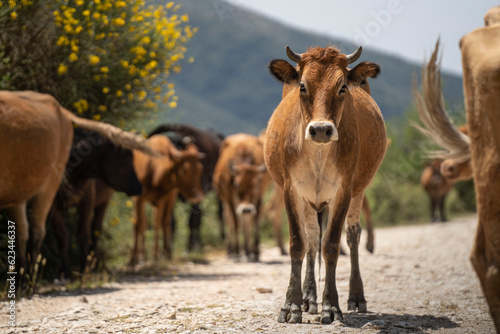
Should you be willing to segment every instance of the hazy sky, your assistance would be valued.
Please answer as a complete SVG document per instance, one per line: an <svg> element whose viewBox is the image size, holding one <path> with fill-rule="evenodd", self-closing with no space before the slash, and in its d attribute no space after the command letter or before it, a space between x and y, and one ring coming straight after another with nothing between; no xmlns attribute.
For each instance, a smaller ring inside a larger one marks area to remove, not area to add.
<svg viewBox="0 0 500 334"><path fill-rule="evenodd" d="M247 8L293 26L328 36L339 37L364 46L396 54L414 62L421 63L430 56L438 37L441 37L443 69L461 75L461 57L458 45L460 38L469 32L484 25L483 17L487 10L494 6L500 5L500 1L485 0L340 0L228 0L231 4Z"/></svg>

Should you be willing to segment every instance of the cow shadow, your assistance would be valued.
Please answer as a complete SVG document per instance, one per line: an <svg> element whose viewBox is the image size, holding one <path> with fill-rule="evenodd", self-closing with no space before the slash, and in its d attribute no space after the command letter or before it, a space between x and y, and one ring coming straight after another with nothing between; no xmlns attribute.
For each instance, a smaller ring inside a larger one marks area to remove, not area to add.
<svg viewBox="0 0 500 334"><path fill-rule="evenodd" d="M429 330L436 330L457 328L461 326L449 318L444 316L437 317L433 315L389 314L370 314L348 313L344 315L344 319L341 323L347 327L362 329L371 329L380 331L380 333L424 333Z"/></svg>

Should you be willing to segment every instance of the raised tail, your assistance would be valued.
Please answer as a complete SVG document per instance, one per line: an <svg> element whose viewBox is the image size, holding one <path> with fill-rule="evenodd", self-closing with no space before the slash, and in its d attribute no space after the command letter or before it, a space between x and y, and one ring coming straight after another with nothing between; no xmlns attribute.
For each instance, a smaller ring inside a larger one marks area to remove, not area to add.
<svg viewBox="0 0 500 334"><path fill-rule="evenodd" d="M414 80L412 91L413 99L421 121L423 123L423 127L417 124L413 124L413 126L445 150L429 152L429 157L436 158L447 159L452 158L465 160L470 158L470 138L459 130L453 123L445 109L441 86L440 64L437 58L439 47L439 39L427 65L422 68L422 91L419 91L417 82Z"/></svg>
<svg viewBox="0 0 500 334"><path fill-rule="evenodd" d="M72 122L75 126L84 129L98 132L107 138L112 142L124 148L138 150L150 155L157 156L160 154L154 150L147 144L147 140L144 138L131 132L128 132L121 129L110 124L99 122L78 117L69 111L64 109L65 114Z"/></svg>

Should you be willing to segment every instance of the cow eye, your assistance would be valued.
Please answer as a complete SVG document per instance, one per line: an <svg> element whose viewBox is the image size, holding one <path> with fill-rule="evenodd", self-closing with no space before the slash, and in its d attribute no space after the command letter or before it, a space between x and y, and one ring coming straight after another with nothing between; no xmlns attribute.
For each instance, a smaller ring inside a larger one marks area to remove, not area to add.
<svg viewBox="0 0 500 334"><path fill-rule="evenodd" d="M305 93L306 91L305 85L304 85L301 81L299 85L300 89L300 92Z"/></svg>
<svg viewBox="0 0 500 334"><path fill-rule="evenodd" d="M345 85L343 85L340 90L339 93L339 95L345 93L345 92L347 88L347 86Z"/></svg>

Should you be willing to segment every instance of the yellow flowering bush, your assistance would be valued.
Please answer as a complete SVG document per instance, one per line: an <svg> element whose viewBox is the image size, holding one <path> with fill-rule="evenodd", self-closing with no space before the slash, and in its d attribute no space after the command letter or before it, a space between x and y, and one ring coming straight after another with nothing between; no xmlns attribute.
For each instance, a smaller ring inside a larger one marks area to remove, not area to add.
<svg viewBox="0 0 500 334"><path fill-rule="evenodd" d="M0 1L0 29L8 25L25 24L19 29L25 29L27 20L30 19L30 25L36 25L38 21L33 20L33 16L45 14L39 28L45 25L46 39L31 39L36 43L45 44L25 47L48 49L51 56L45 62L47 77L39 78L40 82L27 88L46 92L55 96L63 106L85 117L110 121L140 116L147 112L157 110L159 103L174 109L177 105L174 87L168 83L168 78L171 73L178 73L181 68L180 63L186 51L186 44L197 30L188 25L189 19L188 14L179 14L180 5L172 2L162 5L152 5L143 0L50 0L33 2L25 0ZM2 57L1 45L5 42L0 39L0 62ZM12 89L25 89L25 87L17 87L21 80Z"/></svg>

